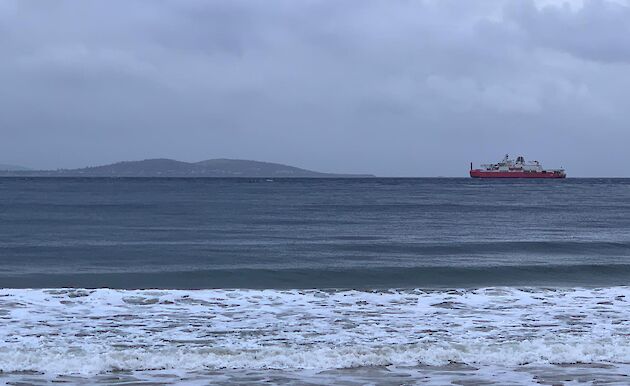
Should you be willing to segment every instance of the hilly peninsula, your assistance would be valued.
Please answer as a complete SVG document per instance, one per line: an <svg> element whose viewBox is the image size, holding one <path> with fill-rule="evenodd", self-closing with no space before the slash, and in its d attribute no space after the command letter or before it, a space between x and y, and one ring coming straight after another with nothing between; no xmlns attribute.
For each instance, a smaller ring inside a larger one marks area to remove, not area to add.
<svg viewBox="0 0 630 386"><path fill-rule="evenodd" d="M27 171L31 169L24 167L15 165L1 164L0 165L0 171Z"/></svg>
<svg viewBox="0 0 630 386"><path fill-rule="evenodd" d="M42 170L12 170L0 171L0 176L30 176L53 177L234 177L257 178L325 178L372 177L372 175L323 173L276 163L234 159L213 159L197 162L185 162L169 159L148 159L139 161L127 161L99 166L74 169Z"/></svg>

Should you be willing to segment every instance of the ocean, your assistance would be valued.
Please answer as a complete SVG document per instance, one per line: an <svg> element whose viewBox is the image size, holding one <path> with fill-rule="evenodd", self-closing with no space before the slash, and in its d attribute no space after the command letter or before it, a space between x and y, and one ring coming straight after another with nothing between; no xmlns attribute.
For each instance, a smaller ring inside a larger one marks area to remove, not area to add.
<svg viewBox="0 0 630 386"><path fill-rule="evenodd" d="M630 179L486 180L459 178L393 179L348 179L0 178L0 384L146 384L225 385L258 384L309 385L517 385L630 384Z"/></svg>

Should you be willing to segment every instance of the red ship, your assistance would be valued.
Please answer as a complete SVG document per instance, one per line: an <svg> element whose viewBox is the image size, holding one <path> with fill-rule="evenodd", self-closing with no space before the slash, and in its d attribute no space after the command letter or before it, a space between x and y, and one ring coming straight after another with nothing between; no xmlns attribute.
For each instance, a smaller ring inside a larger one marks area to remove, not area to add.
<svg viewBox="0 0 630 386"><path fill-rule="evenodd" d="M518 156L515 161L510 159L507 154L501 162L494 164L483 164L480 169L474 169L471 162L470 176L474 178L565 178L566 174L564 169L553 169L545 170L537 160L530 163L526 163L524 157Z"/></svg>

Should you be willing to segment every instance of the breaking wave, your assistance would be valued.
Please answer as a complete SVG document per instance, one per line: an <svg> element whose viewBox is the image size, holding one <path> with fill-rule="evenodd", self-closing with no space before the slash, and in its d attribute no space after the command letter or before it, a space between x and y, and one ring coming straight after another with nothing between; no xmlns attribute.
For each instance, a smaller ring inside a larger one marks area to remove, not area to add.
<svg viewBox="0 0 630 386"><path fill-rule="evenodd" d="M455 363L477 366L508 366L589 363L621 364L630 362L630 338L627 333L630 326L629 286L594 289L497 288L470 290L393 290L371 291L271 290L121 290L99 289L0 290L0 372L32 371L52 375L96 375L114 371L171 370L196 371L223 369L325 370L371 366L440 366Z"/></svg>

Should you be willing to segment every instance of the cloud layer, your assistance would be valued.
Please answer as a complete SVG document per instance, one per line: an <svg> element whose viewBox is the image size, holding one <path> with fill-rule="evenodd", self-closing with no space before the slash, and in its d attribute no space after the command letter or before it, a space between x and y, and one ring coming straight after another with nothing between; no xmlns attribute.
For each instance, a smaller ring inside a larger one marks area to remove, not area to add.
<svg viewBox="0 0 630 386"><path fill-rule="evenodd" d="M46 168L89 166L125 159L168 157L189 161L218 157L247 158L287 163L323 171L416 176L465 175L469 161L488 162L508 151L543 160L549 167L568 167L570 175L627 175L630 112L626 101L630 99L630 5L620 1L592 0L573 2L417 0L275 1L232 0L114 1L103 2L6 0L0 3L0 146L1 162Z"/></svg>

